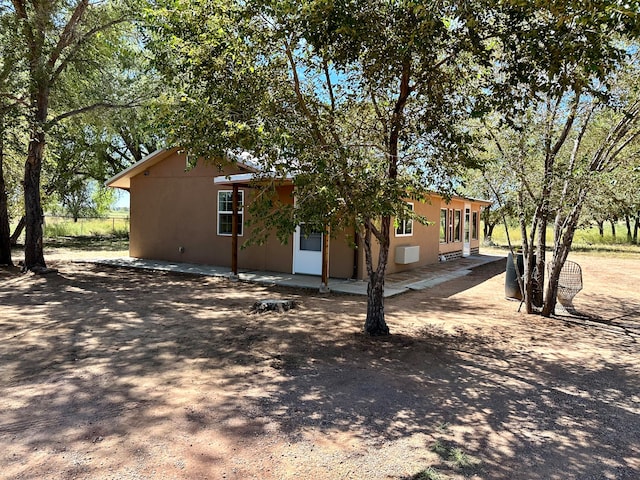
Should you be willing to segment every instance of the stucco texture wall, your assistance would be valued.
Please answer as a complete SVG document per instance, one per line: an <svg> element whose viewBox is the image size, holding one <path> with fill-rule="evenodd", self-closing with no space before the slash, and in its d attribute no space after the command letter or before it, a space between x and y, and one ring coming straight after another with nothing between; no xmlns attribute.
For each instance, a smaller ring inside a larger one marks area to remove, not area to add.
<svg viewBox="0 0 640 480"><path fill-rule="evenodd" d="M217 234L217 203L219 190L230 190L230 186L214 184L214 177L238 172L237 167L230 166L221 169L214 165L200 163L193 169L185 172L186 156L175 151L172 155L131 179L131 214L130 255L134 257L226 266L231 265L231 237ZM265 270L291 272L292 244L283 245L274 236L266 244L239 250L238 259L240 269ZM241 245L251 234L245 222L243 235L239 240ZM240 189L245 191L245 204L251 201L252 189Z"/></svg>

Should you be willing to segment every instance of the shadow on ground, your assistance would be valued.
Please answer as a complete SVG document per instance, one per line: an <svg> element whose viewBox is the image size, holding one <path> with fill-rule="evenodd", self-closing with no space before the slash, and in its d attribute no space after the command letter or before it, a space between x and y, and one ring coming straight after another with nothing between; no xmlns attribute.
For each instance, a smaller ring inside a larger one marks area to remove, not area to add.
<svg viewBox="0 0 640 480"><path fill-rule="evenodd" d="M163 425L174 429L177 408L186 429L194 433L216 427L230 439L266 436L275 428L293 441L303 441L310 430L327 435L346 431L375 448L413 435L424 440L416 449L437 454L438 460L429 467L438 473L496 479L541 478L637 478L639 416L637 367L603 360L594 366L560 356L540 356L534 347L546 341L532 324L531 346L516 348L483 334L426 325L414 333L374 339L359 333L365 303L362 299L346 296L309 296L307 292L229 283L225 280L84 266L85 270L40 277L19 276L0 285L0 396L7 407L0 418L0 446L18 443L28 452L76 441L95 442L102 438L127 437L132 431ZM469 306L454 295L504 272L504 265L489 265L476 269L467 277L441 285L436 292L414 292L415 309L404 314L419 316L427 304L431 314L469 310ZM274 297L298 300L303 307L283 314L253 315L249 309L256 300ZM172 392L194 389L197 402L185 409L171 398ZM75 473L91 474L93 467L85 465ZM136 443L134 456L145 447ZM216 459L206 456L203 465ZM342 312L359 312L354 317Z"/></svg>

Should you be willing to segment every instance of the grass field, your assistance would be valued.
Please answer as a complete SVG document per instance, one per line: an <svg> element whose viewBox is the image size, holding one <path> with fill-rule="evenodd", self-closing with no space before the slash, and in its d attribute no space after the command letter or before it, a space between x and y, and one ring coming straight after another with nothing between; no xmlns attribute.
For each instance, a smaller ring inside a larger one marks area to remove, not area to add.
<svg viewBox="0 0 640 480"><path fill-rule="evenodd" d="M64 217L52 217L45 217L45 236L50 238L55 237L68 236L100 236L109 235L119 237L127 237L129 232L129 218L124 216L117 217L113 216L102 218L79 218L76 223L72 218Z"/></svg>
<svg viewBox="0 0 640 480"><path fill-rule="evenodd" d="M606 254L611 253L626 255L640 255L640 245L633 244L627 239L625 224L618 224L617 233L616 237L608 233L601 237L598 232L597 228L583 229L578 230L575 235L572 246L572 252L589 252ZM499 247L507 247L508 244L504 226L498 224L493 233L492 240L495 245ZM516 247L521 245L521 234L519 228L513 227L509 229L509 235L512 245ZM553 228L548 228L546 237L548 246L553 246Z"/></svg>
<svg viewBox="0 0 640 480"><path fill-rule="evenodd" d="M44 236L48 239L64 237L102 237L106 236L120 238L128 238L129 232L129 213L126 211L114 211L104 218L79 218L76 222L72 217L53 216L45 215L44 230ZM19 241L20 244L24 241L24 231ZM13 232L17 225L11 224L11 231Z"/></svg>
<svg viewBox="0 0 640 480"><path fill-rule="evenodd" d="M75 223L71 217L45 216L44 235L50 245L53 239L66 239L65 242L76 243L72 238L78 238L80 244L92 243L91 236L97 241L104 237L127 240L129 235L129 211L112 211L106 218L81 218ZM572 252L591 252L604 255L609 254L629 255L633 256L640 255L640 245L634 245L628 241L624 224L619 224L616 238L607 232L602 238L596 228L577 230L572 247ZM508 244L506 234L503 226L499 225L495 228L492 240L497 248L506 248ZM521 245L521 236L519 228L513 227L508 230L513 247ZM549 228L547 232L547 245L553 245L553 229ZM16 227L12 224L11 231ZM23 243L23 238L18 241Z"/></svg>

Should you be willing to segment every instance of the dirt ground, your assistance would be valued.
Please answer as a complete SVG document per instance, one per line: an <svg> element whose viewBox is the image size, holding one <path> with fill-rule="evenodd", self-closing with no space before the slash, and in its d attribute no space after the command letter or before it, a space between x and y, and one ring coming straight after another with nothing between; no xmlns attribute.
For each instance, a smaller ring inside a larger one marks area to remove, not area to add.
<svg viewBox="0 0 640 480"><path fill-rule="evenodd" d="M39 276L0 269L0 479L638 479L640 473L640 259L573 256L582 266L586 288L575 299L576 308L600 321L582 324L517 313L518 303L504 300L504 262L481 267L465 278L386 300L387 321L393 334L387 338L370 338L361 334L366 301L359 297L279 289L214 279L127 270L56 260L50 262L60 273ZM250 313L254 301L269 298L295 299L300 305L289 312Z"/></svg>

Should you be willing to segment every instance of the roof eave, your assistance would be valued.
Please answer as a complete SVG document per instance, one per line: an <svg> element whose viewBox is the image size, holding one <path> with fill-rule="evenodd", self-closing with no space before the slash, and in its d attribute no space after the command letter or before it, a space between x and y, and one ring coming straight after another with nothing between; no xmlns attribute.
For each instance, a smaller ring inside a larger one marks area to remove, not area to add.
<svg viewBox="0 0 640 480"><path fill-rule="evenodd" d="M131 178L145 170L145 169L159 161L161 154L170 152L174 149L158 149L148 155L111 178L104 183L105 187L118 188L129 191L130 187L130 182Z"/></svg>

